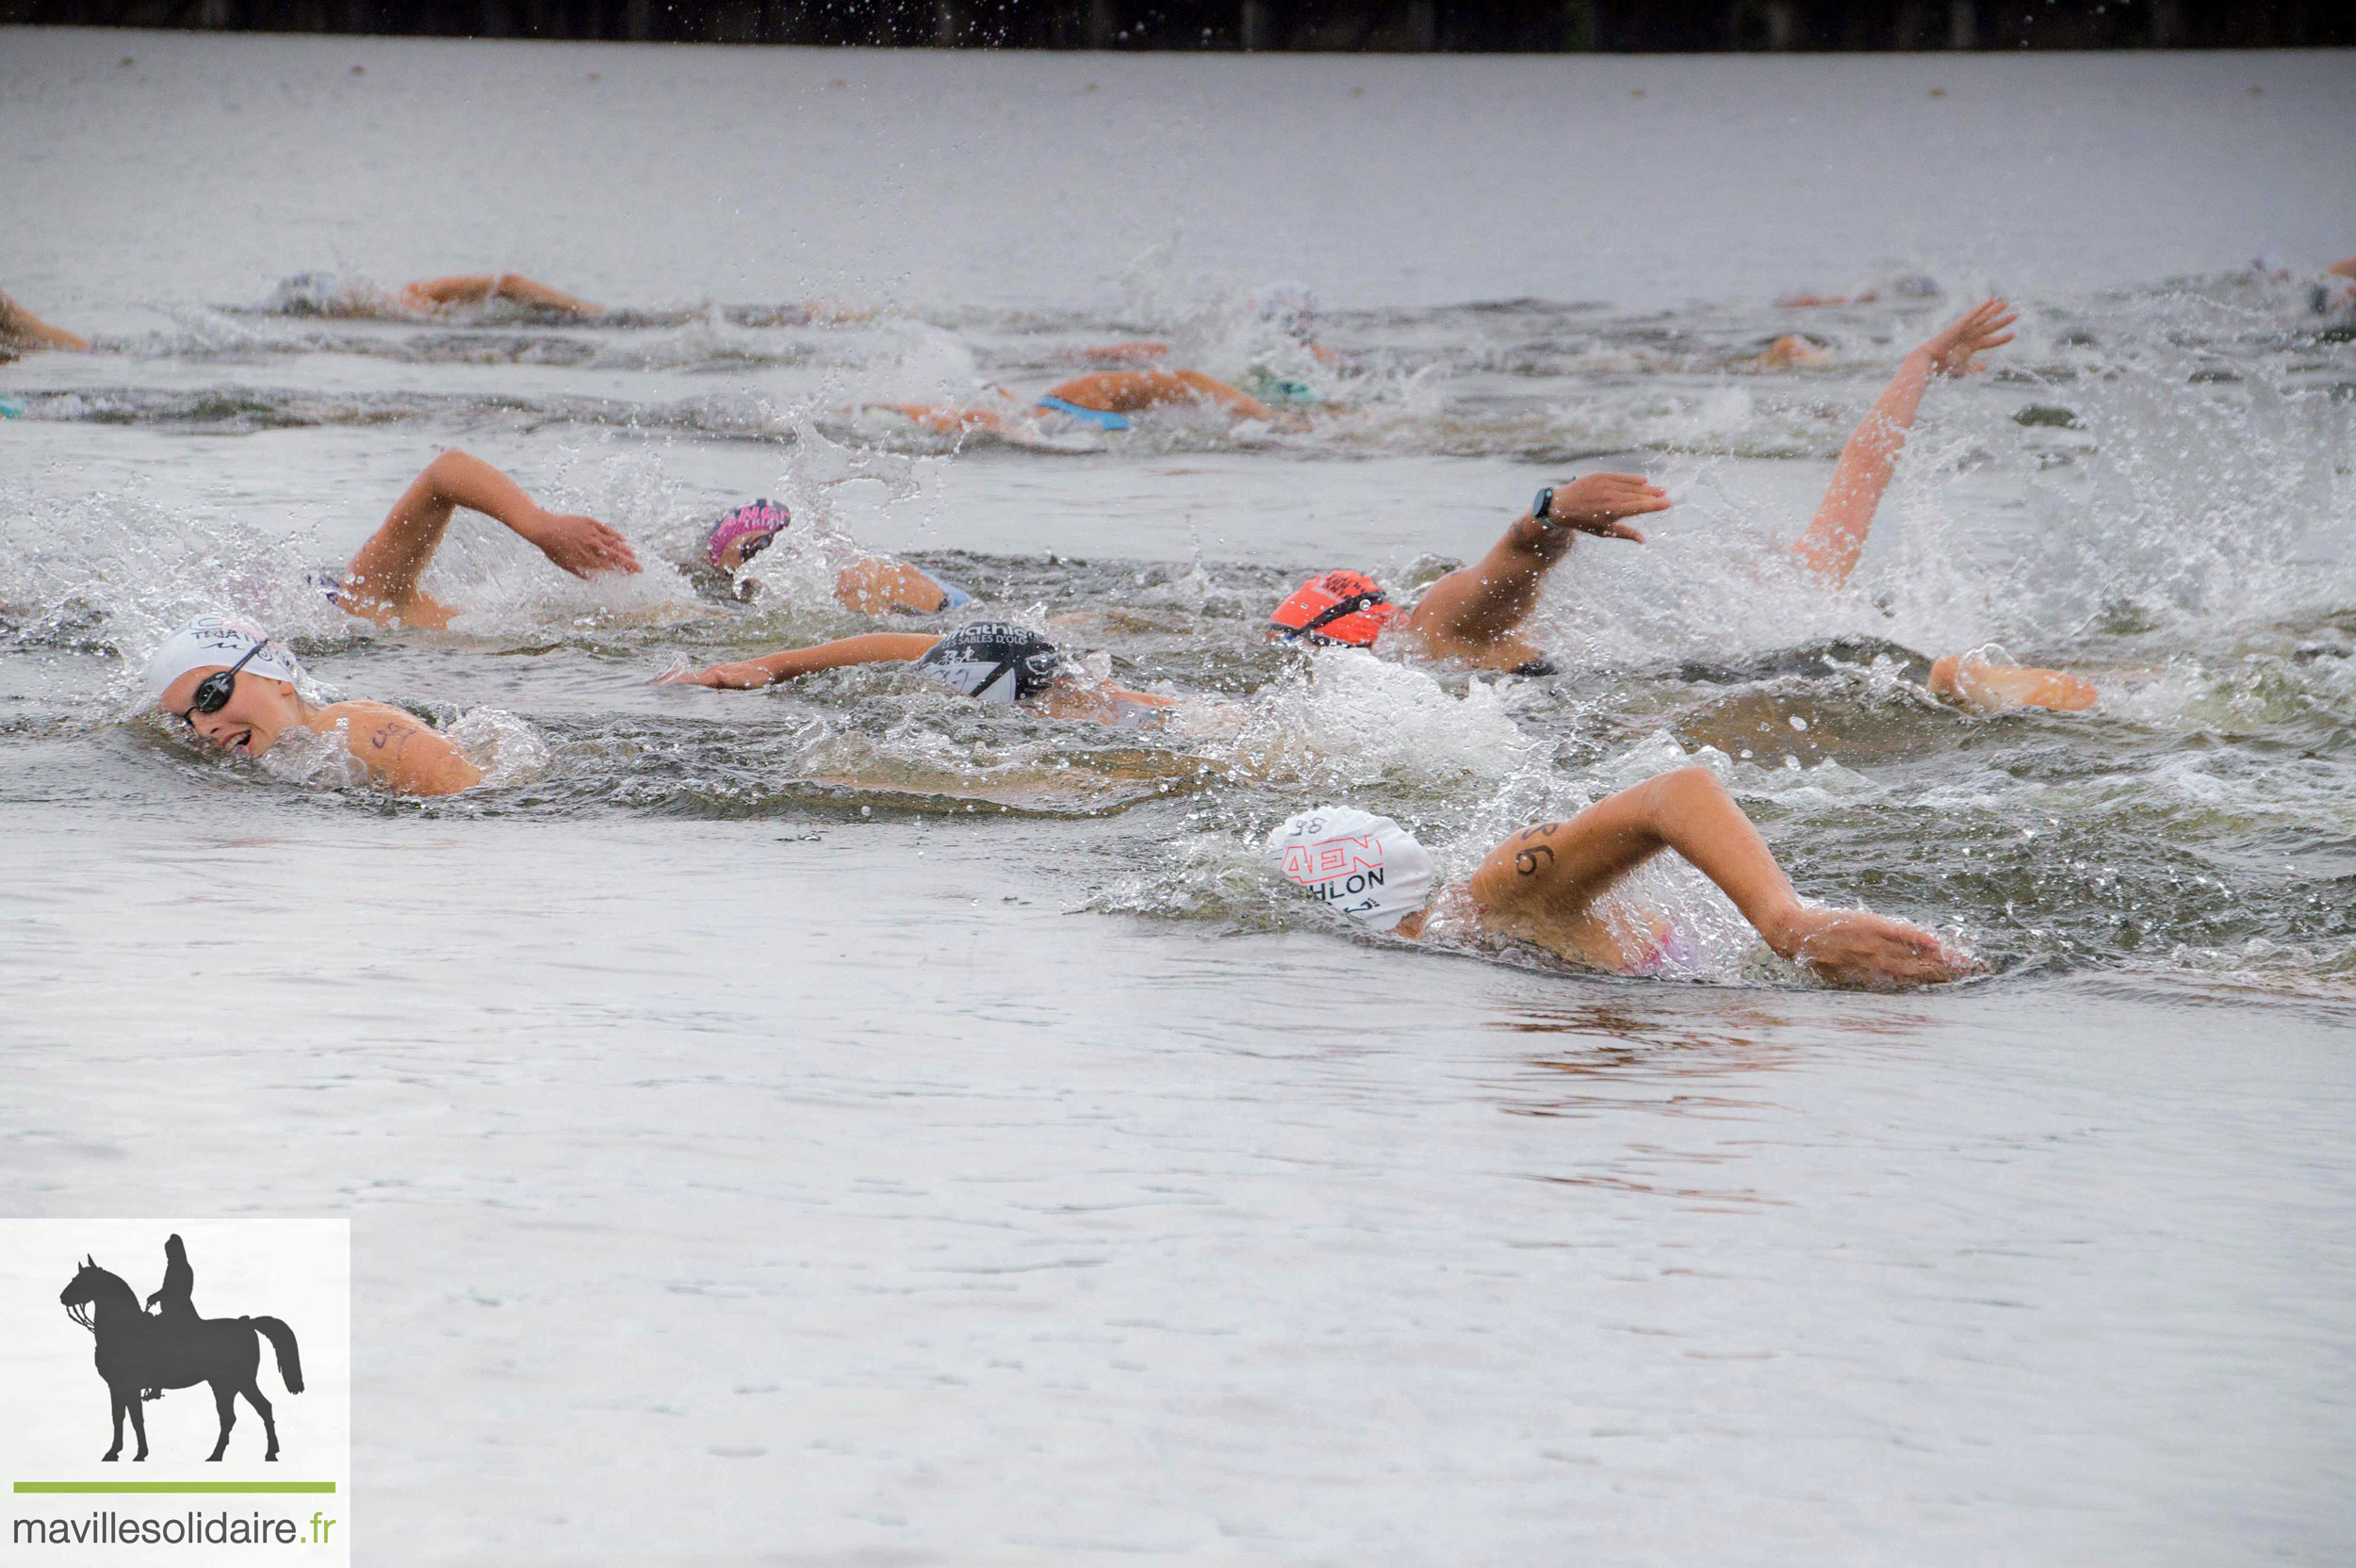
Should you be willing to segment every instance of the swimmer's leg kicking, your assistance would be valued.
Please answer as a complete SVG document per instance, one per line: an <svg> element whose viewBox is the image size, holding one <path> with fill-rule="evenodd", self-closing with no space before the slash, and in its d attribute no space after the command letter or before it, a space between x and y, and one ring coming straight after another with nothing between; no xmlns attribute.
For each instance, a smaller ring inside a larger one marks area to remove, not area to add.
<svg viewBox="0 0 2356 1568"><path fill-rule="evenodd" d="M553 514L539 506L512 479L488 464L452 448L433 460L403 493L382 526L351 560L335 596L341 609L379 624L440 629L461 612L424 596L418 585L456 511L463 507L495 518L542 552L560 568L583 579L609 572L637 573L641 566L625 537L608 526L585 515Z"/></svg>
<svg viewBox="0 0 2356 1568"><path fill-rule="evenodd" d="M1908 352L1887 388L1846 443L1817 514L1791 549L1803 566L1830 588L1844 585L1856 567L1925 392L1933 377L1959 377L1978 370L1977 355L2013 340L2007 329L2018 316L2002 301L1991 298ZM1967 653L1937 660L1928 684L1936 694L1983 712L2021 705L2077 711L2093 705L2098 694L2088 682L2056 671L2004 665Z"/></svg>

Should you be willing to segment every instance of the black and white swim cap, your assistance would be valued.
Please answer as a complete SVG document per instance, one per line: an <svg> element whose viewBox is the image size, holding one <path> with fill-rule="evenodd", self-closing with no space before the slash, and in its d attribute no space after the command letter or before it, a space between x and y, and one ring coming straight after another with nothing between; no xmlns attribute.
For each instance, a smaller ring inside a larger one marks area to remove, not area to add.
<svg viewBox="0 0 2356 1568"><path fill-rule="evenodd" d="M1061 658L1055 646L1025 627L1006 622L978 621L967 625L942 639L917 662L919 672L986 702L1011 704L1052 684L1061 668Z"/></svg>

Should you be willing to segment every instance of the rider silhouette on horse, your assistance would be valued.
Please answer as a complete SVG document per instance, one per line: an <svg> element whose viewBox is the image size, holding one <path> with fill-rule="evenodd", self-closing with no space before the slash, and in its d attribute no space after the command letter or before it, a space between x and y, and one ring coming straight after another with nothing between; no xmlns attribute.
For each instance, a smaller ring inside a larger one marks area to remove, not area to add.
<svg viewBox="0 0 2356 1568"><path fill-rule="evenodd" d="M287 1392L301 1394L303 1384L296 1338L287 1324L270 1316L208 1319L197 1316L190 1297L194 1278L181 1238L175 1234L166 1244L168 1262L164 1284L148 1301L162 1307L155 1316L145 1312L132 1287L88 1257L58 1298L73 1320L95 1335L94 1365L111 1392L114 1443L102 1459L116 1462L123 1447L124 1416L128 1415L138 1442L135 1462L149 1457L141 1393L209 1383L220 1420L219 1440L208 1460L221 1460L235 1421L234 1401L241 1394L265 1423L268 1461L277 1461L279 1448L272 1407L257 1386L261 1337L270 1340Z"/></svg>

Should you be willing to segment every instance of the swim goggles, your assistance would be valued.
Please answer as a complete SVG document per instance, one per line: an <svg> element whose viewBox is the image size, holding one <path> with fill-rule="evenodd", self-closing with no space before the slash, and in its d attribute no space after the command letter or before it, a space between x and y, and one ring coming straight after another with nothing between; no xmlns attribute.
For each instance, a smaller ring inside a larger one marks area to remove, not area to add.
<svg viewBox="0 0 2356 1568"><path fill-rule="evenodd" d="M194 689L188 708L177 715L193 727L193 718L199 714L209 715L220 711L227 706L234 694L236 675L245 664L261 653L268 645L267 639L251 648L231 666L223 670L218 670L203 678Z"/></svg>
<svg viewBox="0 0 2356 1568"><path fill-rule="evenodd" d="M1289 636L1327 640L1316 637L1322 629L1333 622L1375 606L1388 603L1387 594L1379 587L1348 596L1326 608L1296 629L1284 629Z"/></svg>

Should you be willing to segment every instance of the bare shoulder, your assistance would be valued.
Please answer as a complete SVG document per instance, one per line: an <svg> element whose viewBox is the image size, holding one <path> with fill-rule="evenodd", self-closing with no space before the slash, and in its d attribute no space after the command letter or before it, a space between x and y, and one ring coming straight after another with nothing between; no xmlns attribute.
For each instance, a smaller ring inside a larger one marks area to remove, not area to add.
<svg viewBox="0 0 2356 1568"><path fill-rule="evenodd" d="M1557 866L1557 841L1570 825L1562 820L1534 824L1515 831L1490 852L1474 874L1468 885L1474 903L1492 916L1501 916L1541 903L1553 885L1550 874Z"/></svg>
<svg viewBox="0 0 2356 1568"><path fill-rule="evenodd" d="M379 782L402 792L428 795L452 793L477 784L483 776L451 742L411 714L390 705L369 702L348 702L323 710L323 718L345 724L349 748Z"/></svg>

